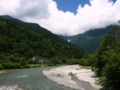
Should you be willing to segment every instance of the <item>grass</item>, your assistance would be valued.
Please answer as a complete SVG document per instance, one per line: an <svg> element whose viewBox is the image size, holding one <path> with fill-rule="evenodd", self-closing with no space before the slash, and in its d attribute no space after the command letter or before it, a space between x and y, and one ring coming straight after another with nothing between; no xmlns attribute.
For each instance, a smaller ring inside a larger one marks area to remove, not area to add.
<svg viewBox="0 0 120 90"><path fill-rule="evenodd" d="M76 70L81 70L81 68L76 68Z"/></svg>
<svg viewBox="0 0 120 90"><path fill-rule="evenodd" d="M55 76L55 74L50 74L53 76Z"/></svg>
<svg viewBox="0 0 120 90"><path fill-rule="evenodd" d="M62 77L60 78L64 77L60 74L52 74L52 76L58 77Z"/></svg>
<svg viewBox="0 0 120 90"><path fill-rule="evenodd" d="M45 70L48 71L49 71L58 67L53 67Z"/></svg>
<svg viewBox="0 0 120 90"><path fill-rule="evenodd" d="M76 70L86 69L89 70L92 68L89 66L83 66L79 65L80 68L76 68Z"/></svg>
<svg viewBox="0 0 120 90"><path fill-rule="evenodd" d="M73 74L74 73L70 72L69 71L68 76L73 76Z"/></svg>
<svg viewBox="0 0 120 90"><path fill-rule="evenodd" d="M35 67L47 67L49 65L45 64L30 64L27 66L32 67L34 68Z"/></svg>
<svg viewBox="0 0 120 90"><path fill-rule="evenodd" d="M55 75L58 77L62 77L62 75L60 74Z"/></svg>

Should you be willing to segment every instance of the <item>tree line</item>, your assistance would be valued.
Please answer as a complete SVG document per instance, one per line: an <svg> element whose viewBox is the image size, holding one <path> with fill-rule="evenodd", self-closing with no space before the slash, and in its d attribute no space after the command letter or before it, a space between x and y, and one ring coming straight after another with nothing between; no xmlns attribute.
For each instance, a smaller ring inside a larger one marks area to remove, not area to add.
<svg viewBox="0 0 120 90"><path fill-rule="evenodd" d="M109 35L106 35L103 39L100 45L100 46L96 52L89 54L88 54L86 59L90 62L91 62L92 70L96 73L97 77L99 77L98 83L102 86L102 89L100 90L120 90L120 29L117 27L113 27L112 30L109 31Z"/></svg>
<svg viewBox="0 0 120 90"><path fill-rule="evenodd" d="M94 59L95 63L93 65L93 69L100 78L101 79L99 79L102 86L103 86L102 90L120 90L120 43L118 35L120 35L120 32L118 28L117 27L113 27L113 29L109 32L113 34L111 35L105 36L96 54L95 53L95 57Z"/></svg>

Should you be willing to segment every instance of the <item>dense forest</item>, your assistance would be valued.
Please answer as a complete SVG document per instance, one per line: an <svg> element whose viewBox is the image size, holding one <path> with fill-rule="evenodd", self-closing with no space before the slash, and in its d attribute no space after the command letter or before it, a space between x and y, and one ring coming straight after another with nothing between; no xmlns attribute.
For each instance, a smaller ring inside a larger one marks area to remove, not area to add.
<svg viewBox="0 0 120 90"><path fill-rule="evenodd" d="M90 63L91 61L92 69L96 74L99 78L98 83L104 87L100 90L120 90L120 28L118 27L113 27L112 30L109 31L110 34L105 36L102 41L98 50L95 52L88 55L87 56L85 59L86 61L87 59Z"/></svg>
<svg viewBox="0 0 120 90"><path fill-rule="evenodd" d="M50 63L55 64L59 64L66 63L70 64L70 61L72 64L72 61L70 60L69 62L69 59L78 59L82 58L84 55L84 51L81 50L81 51L77 48L73 47L68 44L66 44L63 42L58 41L56 38L53 38L49 35L41 32L35 29L31 29L28 27L23 26L18 24L4 19L0 19L0 69L15 68L21 68L28 67L28 64L40 63L38 61L34 61L30 59L34 56L37 56L46 57L50 59L49 61L49 65Z"/></svg>
<svg viewBox="0 0 120 90"><path fill-rule="evenodd" d="M84 57L82 57L79 61L81 65L91 66L93 71L97 74L95 75L100 79L96 82L102 86L101 90L120 90L120 27L118 27L114 26L111 30L107 31L109 32L109 34L104 36L104 38L103 38L99 48L98 48L96 52L92 53L85 53Z"/></svg>
<svg viewBox="0 0 120 90"><path fill-rule="evenodd" d="M24 22L18 19L12 17L8 15L1 15L0 18L3 19L10 21L23 26L26 27L33 29L35 29L35 30L48 35L50 37L55 39L56 41L61 42L68 45L76 48L80 50L82 50L84 49L74 44L68 42L57 35L56 35L52 33L46 29L41 27L41 26L36 23L32 23Z"/></svg>

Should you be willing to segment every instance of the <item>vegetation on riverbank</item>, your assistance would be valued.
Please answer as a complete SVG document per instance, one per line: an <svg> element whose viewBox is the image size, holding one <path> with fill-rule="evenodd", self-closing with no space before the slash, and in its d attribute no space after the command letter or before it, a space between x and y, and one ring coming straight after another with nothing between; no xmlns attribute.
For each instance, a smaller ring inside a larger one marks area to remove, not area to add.
<svg viewBox="0 0 120 90"><path fill-rule="evenodd" d="M109 35L106 35L103 39L101 44L99 48L96 52L92 53L86 53L86 55L84 55L84 57L79 60L79 64L81 65L90 66L88 65L92 66L92 69L96 74L99 78L98 82L99 82L100 86L101 84L103 88L100 90L120 90L120 85L119 87L120 81L120 75L119 77L120 73L120 27L113 27L111 31L109 31ZM78 70L81 68L77 68Z"/></svg>
<svg viewBox="0 0 120 90"><path fill-rule="evenodd" d="M97 52L90 54L90 57L86 58L86 59L90 61L92 66L92 70L96 73L99 78L99 81L98 79L99 83L104 87L100 90L120 90L120 75L119 77L120 73L120 32L118 27L113 27L111 31L108 32L111 34L104 37L102 42L98 50L97 51Z"/></svg>

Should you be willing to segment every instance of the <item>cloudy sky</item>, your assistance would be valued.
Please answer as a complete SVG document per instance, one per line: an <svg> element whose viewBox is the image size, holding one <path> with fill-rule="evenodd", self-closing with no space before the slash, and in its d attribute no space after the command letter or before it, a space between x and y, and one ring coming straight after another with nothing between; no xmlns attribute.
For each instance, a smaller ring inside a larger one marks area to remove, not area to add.
<svg viewBox="0 0 120 90"><path fill-rule="evenodd" d="M106 27L110 25L116 25L118 24L118 20L120 20L120 0L0 0L0 15L9 15L15 18L28 22L33 22L37 23L41 26L47 29L56 34L64 35L68 35L68 36L72 35L76 35L84 32L91 29L102 28Z"/></svg>

